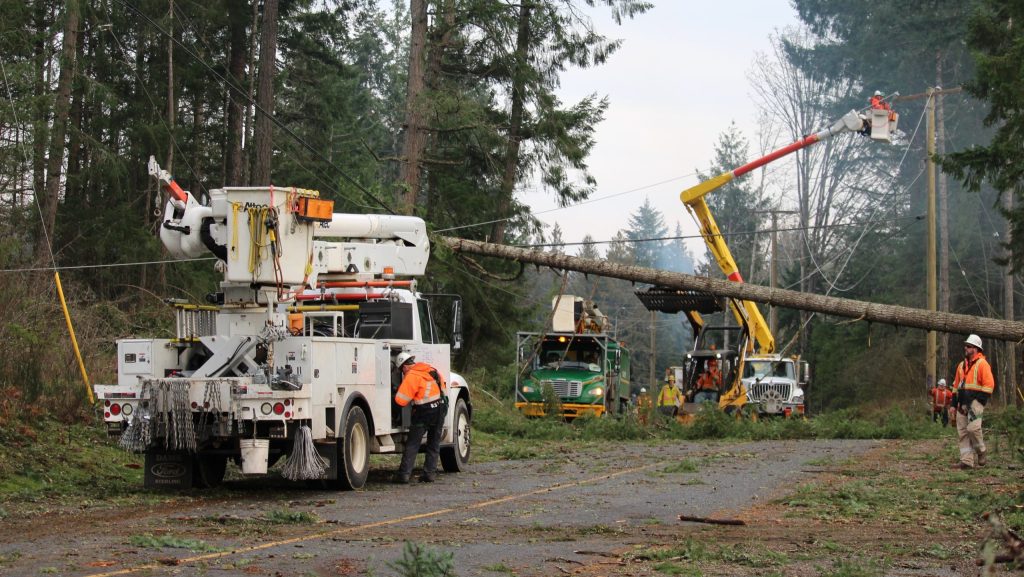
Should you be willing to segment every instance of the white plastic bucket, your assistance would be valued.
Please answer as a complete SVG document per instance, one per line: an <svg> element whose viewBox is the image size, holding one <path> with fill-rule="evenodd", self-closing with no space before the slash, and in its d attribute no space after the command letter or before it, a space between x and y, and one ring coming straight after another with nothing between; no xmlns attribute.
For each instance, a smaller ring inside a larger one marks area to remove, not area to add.
<svg viewBox="0 0 1024 577"><path fill-rule="evenodd" d="M268 467L269 439L241 439L240 444L242 467L243 474L266 474Z"/></svg>

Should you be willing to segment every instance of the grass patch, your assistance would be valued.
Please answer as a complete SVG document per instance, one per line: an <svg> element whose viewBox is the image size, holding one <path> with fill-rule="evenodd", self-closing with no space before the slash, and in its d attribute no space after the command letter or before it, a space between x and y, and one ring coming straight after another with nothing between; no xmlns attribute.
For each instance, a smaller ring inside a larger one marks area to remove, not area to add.
<svg viewBox="0 0 1024 577"><path fill-rule="evenodd" d="M499 562L494 564L482 567L484 570L497 573L513 574L514 570L510 567L501 562Z"/></svg>
<svg viewBox="0 0 1024 577"><path fill-rule="evenodd" d="M146 534L142 535L134 535L129 539L129 543L135 547L156 549L163 548L186 549L193 552L214 552L220 550L201 540L182 538L170 535L155 536L151 534Z"/></svg>
<svg viewBox="0 0 1024 577"><path fill-rule="evenodd" d="M833 561L833 567L826 569L822 569L821 577L876 577L884 573L884 569L879 562L871 560L851 561L841 560Z"/></svg>
<svg viewBox="0 0 1024 577"><path fill-rule="evenodd" d="M653 565L654 570L667 575L671 575L689 577L702 577L703 573L696 567L692 567L669 561L670 562L660 562Z"/></svg>
<svg viewBox="0 0 1024 577"><path fill-rule="evenodd" d="M320 522L320 518L315 514L303 511L273 510L262 516L262 520L270 523L295 525L296 524L315 524Z"/></svg>
<svg viewBox="0 0 1024 577"><path fill-rule="evenodd" d="M667 466L660 471L663 473L669 474L678 473L694 473L698 471L698 464L696 460L692 459L682 459L682 460Z"/></svg>

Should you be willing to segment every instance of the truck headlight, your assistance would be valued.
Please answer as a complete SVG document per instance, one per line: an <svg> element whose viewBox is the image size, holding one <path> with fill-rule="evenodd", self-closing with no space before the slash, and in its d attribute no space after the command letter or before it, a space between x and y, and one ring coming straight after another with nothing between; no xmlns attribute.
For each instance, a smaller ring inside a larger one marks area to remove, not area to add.
<svg viewBox="0 0 1024 577"><path fill-rule="evenodd" d="M804 402L804 395L802 394L798 394L800 395L795 395L792 400L793 403L798 404L803 404Z"/></svg>
<svg viewBox="0 0 1024 577"><path fill-rule="evenodd" d="M534 391L533 387L526 385L525 384L522 388L522 392L525 393L530 393L534 392Z"/></svg>
<svg viewBox="0 0 1024 577"><path fill-rule="evenodd" d="M590 390L590 394L593 396L597 396L598 397L603 396L605 390L601 387L596 387Z"/></svg>

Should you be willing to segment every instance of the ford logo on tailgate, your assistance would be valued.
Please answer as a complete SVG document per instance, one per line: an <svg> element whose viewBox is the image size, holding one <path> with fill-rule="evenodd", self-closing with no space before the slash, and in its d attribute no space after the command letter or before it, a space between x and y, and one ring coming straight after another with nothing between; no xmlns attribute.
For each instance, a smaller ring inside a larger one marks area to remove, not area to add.
<svg viewBox="0 0 1024 577"><path fill-rule="evenodd" d="M187 474L187 468L185 464L176 462L165 462L153 465L150 469L151 474L156 477L163 478L176 478L181 477Z"/></svg>

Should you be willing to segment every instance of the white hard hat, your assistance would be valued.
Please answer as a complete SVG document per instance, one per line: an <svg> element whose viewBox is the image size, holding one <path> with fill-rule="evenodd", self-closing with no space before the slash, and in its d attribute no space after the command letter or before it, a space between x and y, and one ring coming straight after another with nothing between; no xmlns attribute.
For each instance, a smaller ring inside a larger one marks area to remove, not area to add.
<svg viewBox="0 0 1024 577"><path fill-rule="evenodd" d="M979 349L979 350L983 350L982 342L980 337L975 334L970 334L964 343L975 347Z"/></svg>
<svg viewBox="0 0 1024 577"><path fill-rule="evenodd" d="M415 357L411 353L403 351L396 357L395 362L395 366L399 367L407 363L415 362Z"/></svg>
<svg viewBox="0 0 1024 577"><path fill-rule="evenodd" d="M874 96L883 96L883 94L881 91L877 90L874 92Z"/></svg>
<svg viewBox="0 0 1024 577"><path fill-rule="evenodd" d="M646 387L641 387L640 392L642 393L646 393L647 391Z"/></svg>
<svg viewBox="0 0 1024 577"><path fill-rule="evenodd" d="M939 385L937 386L946 386L947 384L945 379L939 379L937 384Z"/></svg>

